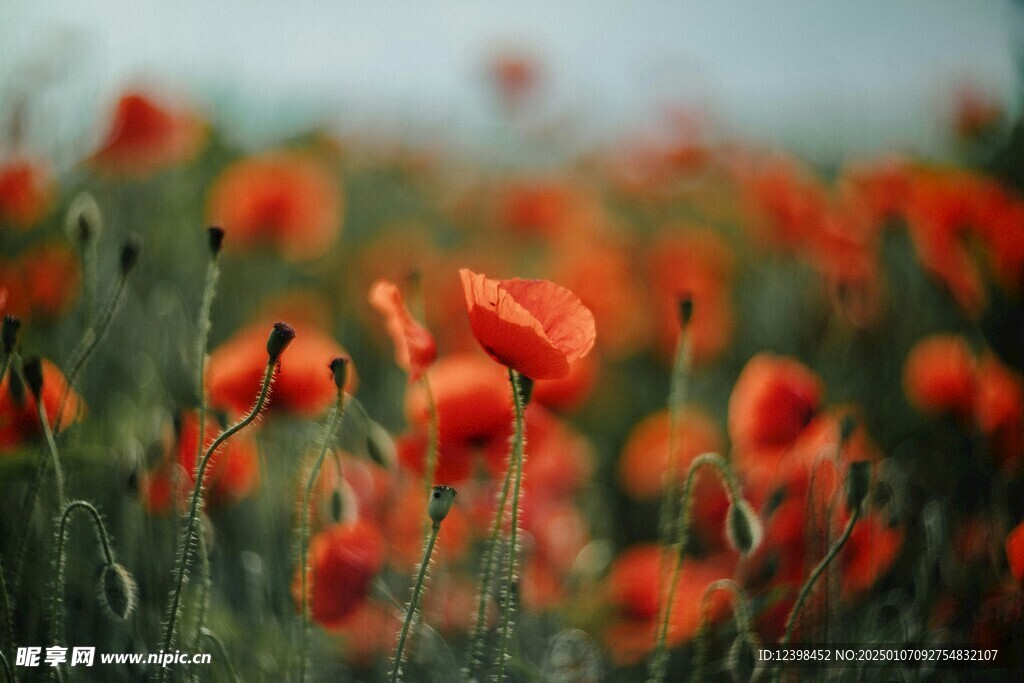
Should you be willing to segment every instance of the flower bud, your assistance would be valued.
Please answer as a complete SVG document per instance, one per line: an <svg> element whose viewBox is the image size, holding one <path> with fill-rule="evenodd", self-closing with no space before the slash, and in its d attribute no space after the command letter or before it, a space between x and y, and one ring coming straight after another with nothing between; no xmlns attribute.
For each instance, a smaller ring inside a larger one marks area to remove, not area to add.
<svg viewBox="0 0 1024 683"><path fill-rule="evenodd" d="M113 616L119 620L125 620L132 613L137 601L137 591L135 582L131 574L120 563L113 563L105 566L101 574L98 587L98 596L100 604Z"/></svg>
<svg viewBox="0 0 1024 683"><path fill-rule="evenodd" d="M344 511L343 497L342 497L340 489L335 488L332 492L330 500L330 518L336 523L341 522L343 517Z"/></svg>
<svg viewBox="0 0 1024 683"><path fill-rule="evenodd" d="M682 328L686 328L692 318L694 306L692 294L688 292L681 294L678 300L678 312L680 324Z"/></svg>
<svg viewBox="0 0 1024 683"><path fill-rule="evenodd" d="M3 319L2 328L2 332L0 332L0 338L2 338L2 346L5 354L11 354L15 346L17 336L21 323L20 319L11 315L5 315Z"/></svg>
<svg viewBox="0 0 1024 683"><path fill-rule="evenodd" d="M428 506L428 513L430 517L435 524L439 524L448 514L454 502L457 491L452 487L444 485L433 486L433 489Z"/></svg>
<svg viewBox="0 0 1024 683"><path fill-rule="evenodd" d="M277 362L283 352L294 339L296 335L294 328L287 323L279 321L275 323L268 339L267 348L270 363Z"/></svg>
<svg viewBox="0 0 1024 683"><path fill-rule="evenodd" d="M340 356L335 358L328 364L335 384L339 391L343 390L347 382L348 376L348 369L351 363L351 358L347 356Z"/></svg>
<svg viewBox="0 0 1024 683"><path fill-rule="evenodd" d="M860 508L869 491L871 478L871 463L865 460L852 463L849 468L846 483L846 502L848 511L852 513Z"/></svg>
<svg viewBox="0 0 1024 683"><path fill-rule="evenodd" d="M34 356L24 361L22 368L22 372L26 383L37 400L41 398L43 385L43 372L41 360L38 356Z"/></svg>
<svg viewBox="0 0 1024 683"><path fill-rule="evenodd" d="M212 255L217 256L221 250L224 238L225 232L223 229L217 226L210 226L207 230L209 248Z"/></svg>
<svg viewBox="0 0 1024 683"><path fill-rule="evenodd" d="M726 532L727 540L732 548L743 555L747 555L757 548L762 540L763 532L761 521L757 514L746 500L739 499L732 503L728 511Z"/></svg>
<svg viewBox="0 0 1024 683"><path fill-rule="evenodd" d="M139 254L141 250L142 240L140 236L134 233L130 233L125 239L122 246L120 257L120 264L122 275L126 275L133 270L137 262Z"/></svg>
<svg viewBox="0 0 1024 683"><path fill-rule="evenodd" d="M66 219L66 229L71 239L81 245L86 245L98 238L101 231L102 222L99 207L90 193L83 192L74 199L69 207Z"/></svg>

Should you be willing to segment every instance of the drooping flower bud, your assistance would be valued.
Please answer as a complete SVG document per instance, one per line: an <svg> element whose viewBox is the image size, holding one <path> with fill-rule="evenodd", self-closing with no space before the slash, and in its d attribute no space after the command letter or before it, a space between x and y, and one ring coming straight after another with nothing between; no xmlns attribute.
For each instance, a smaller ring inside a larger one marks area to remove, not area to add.
<svg viewBox="0 0 1024 683"><path fill-rule="evenodd" d="M137 591L135 582L132 576L125 567L118 563L113 563L105 566L100 576L97 593L100 604L114 617L120 620L126 620L133 610L137 602Z"/></svg>
<svg viewBox="0 0 1024 683"><path fill-rule="evenodd" d="M847 510L852 513L860 508L869 491L871 478L871 463L865 460L852 463L849 468L846 483L846 498Z"/></svg>
<svg viewBox="0 0 1024 683"><path fill-rule="evenodd" d="M20 319L11 315L5 315L3 319L2 330L0 333L4 353L9 354L13 352L16 342L17 336L21 323Z"/></svg>
<svg viewBox="0 0 1024 683"><path fill-rule="evenodd" d="M428 513L430 517L435 524L440 523L448 514L454 502L457 491L453 487L444 485L433 486L432 492L428 506Z"/></svg>
<svg viewBox="0 0 1024 683"><path fill-rule="evenodd" d="M122 275L126 275L132 271L137 263L142 244L142 240L140 236L134 233L130 233L125 239L123 243L120 255L120 264Z"/></svg>
<svg viewBox="0 0 1024 683"><path fill-rule="evenodd" d="M748 555L759 546L763 535L763 529L760 519L747 500L740 499L735 501L730 505L727 516L726 536L729 543L732 548L743 555Z"/></svg>
<svg viewBox="0 0 1024 683"><path fill-rule="evenodd" d="M76 197L69 206L66 218L66 229L71 240L83 246L97 239L101 231L102 222L100 210L94 198L88 192L83 192Z"/></svg>
<svg viewBox="0 0 1024 683"><path fill-rule="evenodd" d="M335 384L339 390L343 390L347 382L348 376L348 369L351 363L351 358L347 356L340 356L335 358L328 364Z"/></svg>
<svg viewBox="0 0 1024 683"><path fill-rule="evenodd" d="M287 323L279 321L275 323L268 339L267 346L267 352L271 363L277 362L284 351L287 347L294 339L296 335L294 328Z"/></svg>
<svg viewBox="0 0 1024 683"><path fill-rule="evenodd" d="M41 398L43 385L43 372L41 359L36 355L24 361L22 371L26 383L38 401Z"/></svg>
<svg viewBox="0 0 1024 683"><path fill-rule="evenodd" d="M209 248L212 255L216 257L218 255L222 248L225 232L223 229L217 226L210 226L207 230Z"/></svg>

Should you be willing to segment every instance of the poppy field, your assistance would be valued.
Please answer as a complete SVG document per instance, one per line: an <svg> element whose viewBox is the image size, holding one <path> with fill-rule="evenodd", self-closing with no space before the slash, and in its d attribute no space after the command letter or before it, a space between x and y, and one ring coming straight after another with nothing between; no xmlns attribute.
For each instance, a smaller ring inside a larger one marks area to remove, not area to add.
<svg viewBox="0 0 1024 683"><path fill-rule="evenodd" d="M497 681L1008 680L1024 666L1024 137L998 104L963 95L950 129L950 156L941 162L910 153L871 153L827 168L759 143L707 135L704 124L676 111L658 135L633 137L550 164L497 164L458 149L312 129L258 149L243 148L196 97L140 88L122 92L95 123L97 144L75 164L59 167L9 134L0 157L0 652L7 681ZM547 139L515 124L532 88L531 62L507 56L492 64L491 83L512 135L527 149L543 149ZM848 662L820 661L839 648L884 654ZM74 661L75 648L95 648L93 665ZM144 660L152 653L181 655L163 665ZM101 654L144 655L107 663Z"/></svg>

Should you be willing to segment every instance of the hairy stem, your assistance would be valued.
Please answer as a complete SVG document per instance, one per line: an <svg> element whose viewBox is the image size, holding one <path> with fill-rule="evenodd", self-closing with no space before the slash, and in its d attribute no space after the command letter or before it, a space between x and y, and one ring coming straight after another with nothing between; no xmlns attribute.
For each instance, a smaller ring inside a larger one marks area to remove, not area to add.
<svg viewBox="0 0 1024 683"><path fill-rule="evenodd" d="M433 522L430 533L416 579L401 631L398 640L392 668L389 679L390 683L396 683L400 678L406 640L424 587L426 574L437 538L440 527L440 522Z"/></svg>

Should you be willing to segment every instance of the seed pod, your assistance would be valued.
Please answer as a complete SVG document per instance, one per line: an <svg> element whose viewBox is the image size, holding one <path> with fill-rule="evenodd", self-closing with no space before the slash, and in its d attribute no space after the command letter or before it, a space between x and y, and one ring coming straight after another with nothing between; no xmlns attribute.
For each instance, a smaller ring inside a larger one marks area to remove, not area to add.
<svg viewBox="0 0 1024 683"><path fill-rule="evenodd" d="M448 514L454 502L456 491L453 487L442 485L434 486L428 506L428 514L434 523L440 523Z"/></svg>
<svg viewBox="0 0 1024 683"><path fill-rule="evenodd" d="M846 500L848 512L852 512L860 508L869 491L871 478L871 465L869 461L864 460L852 463L849 468L846 483L846 488L847 498Z"/></svg>
<svg viewBox="0 0 1024 683"><path fill-rule="evenodd" d="M120 260L121 271L124 276L132 271L137 263L142 244L142 240L140 236L134 233L130 233L125 239L121 249Z"/></svg>
<svg viewBox="0 0 1024 683"><path fill-rule="evenodd" d="M339 390L343 390L347 382L348 376L348 369L351 363L351 358L347 356L340 356L333 359L329 364L329 368L331 372L334 383Z"/></svg>
<svg viewBox="0 0 1024 683"><path fill-rule="evenodd" d="M12 353L16 343L17 335L21 322L19 318L11 315L5 315L3 319L2 332L0 332L0 339L2 339L2 346L5 353L8 354Z"/></svg>
<svg viewBox="0 0 1024 683"><path fill-rule="evenodd" d="M22 372L26 383L36 398L40 399L42 395L43 383L43 372L41 360L38 356L34 356L24 361L22 368Z"/></svg>
<svg viewBox="0 0 1024 683"><path fill-rule="evenodd" d="M287 323L279 321L275 323L268 339L267 346L267 350L270 362L276 362L287 347L294 339L296 335L294 328Z"/></svg>
<svg viewBox="0 0 1024 683"><path fill-rule="evenodd" d="M225 234L225 231L221 228L217 226L210 226L207 230L209 248L212 255L217 256L221 250Z"/></svg>

